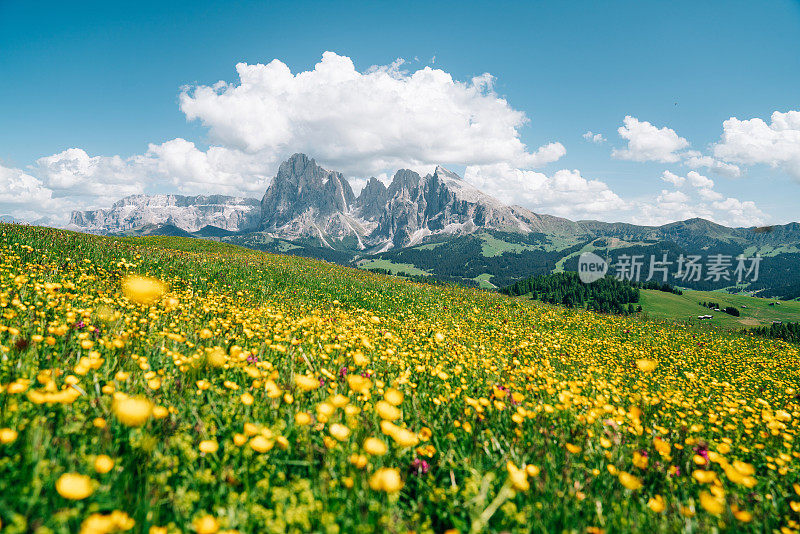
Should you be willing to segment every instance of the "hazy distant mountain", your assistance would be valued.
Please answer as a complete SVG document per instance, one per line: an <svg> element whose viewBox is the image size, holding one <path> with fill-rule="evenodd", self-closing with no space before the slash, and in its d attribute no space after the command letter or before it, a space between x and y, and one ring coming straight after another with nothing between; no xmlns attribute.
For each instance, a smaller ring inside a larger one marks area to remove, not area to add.
<svg viewBox="0 0 800 534"><path fill-rule="evenodd" d="M120 232L116 235L133 236L165 236L188 237L196 237L195 235L171 224L161 223L154 224L148 224Z"/></svg>
<svg viewBox="0 0 800 534"><path fill-rule="evenodd" d="M641 226L625 223L611 223L596 221L579 221L580 225L593 237L611 237L630 242L655 242L668 240L686 245L705 246L720 243L744 245L763 245L800 244L800 223L762 227L731 228L700 218L695 218L671 223L660 226Z"/></svg>
<svg viewBox="0 0 800 534"><path fill-rule="evenodd" d="M204 226L211 225L230 231L241 231L257 227L260 220L259 204L256 199L218 195L202 196L160 195L130 195L113 204L111 208L87 211L73 211L67 229L96 233L119 233L147 225L168 224L189 232L200 230Z"/></svg>

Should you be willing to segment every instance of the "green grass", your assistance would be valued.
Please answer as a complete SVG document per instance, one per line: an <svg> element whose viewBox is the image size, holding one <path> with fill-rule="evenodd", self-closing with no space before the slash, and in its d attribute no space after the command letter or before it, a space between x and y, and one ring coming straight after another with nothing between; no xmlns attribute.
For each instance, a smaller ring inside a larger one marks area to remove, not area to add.
<svg viewBox="0 0 800 534"><path fill-rule="evenodd" d="M472 279L479 283L479 288L486 289L493 289L498 287L491 283L493 275L488 273L484 273Z"/></svg>
<svg viewBox="0 0 800 534"><path fill-rule="evenodd" d="M538 250L543 247L540 245L535 245L520 243L511 243L504 241L486 233L481 233L479 236L481 240L481 252L484 257L495 257L507 252L516 253L529 250Z"/></svg>
<svg viewBox="0 0 800 534"><path fill-rule="evenodd" d="M755 245L749 246L742 252L747 257L755 255L757 253L764 257L772 257L786 253L796 253L800 252L800 248L796 245L782 244L776 247L771 245L763 245L759 247Z"/></svg>
<svg viewBox="0 0 800 534"><path fill-rule="evenodd" d="M386 259L381 258L379 259L370 259L359 262L359 267L366 270L375 269L385 269L389 271L393 274L396 274L400 272L412 275L429 276L428 272L418 268L412 264L406 263L396 263Z"/></svg>
<svg viewBox="0 0 800 534"><path fill-rule="evenodd" d="M655 290L641 290L641 303L644 312L650 316L656 318L681 320L730 328L742 328L772 324L773 319L785 322L800 322L800 301L779 301L741 295L732 295L724 292L684 290L682 296ZM729 305L738 308L741 314L738 318L720 311L716 312L700 305L701 301L720 303L720 310ZM713 315L713 319L699 321L697 315ZM777 305L769 306L773 302L781 302Z"/></svg>
<svg viewBox="0 0 800 534"><path fill-rule="evenodd" d="M581 248L581 249L563 257L564 258L559 259L554 268L553 272L563 272L564 268L564 263L571 258L579 256L584 252L592 252L598 249L592 243L588 243Z"/></svg>
<svg viewBox="0 0 800 534"><path fill-rule="evenodd" d="M434 242L436 243L431 243L410 247L412 248L420 250L432 250L436 248L445 244L446 243L440 242Z"/></svg>
<svg viewBox="0 0 800 534"><path fill-rule="evenodd" d="M696 329L664 320L594 314L462 287L434 286L299 257L265 254L217 242L167 237L115 239L30 227L0 225L0 520L3 534L65 534L81 531L87 520L106 523L112 510L126 519L130 532L177 532L360 533L522 532L767 533L795 530L797 496L791 484L800 482L800 398L800 346L720 329ZM123 287L133 274L157 278L154 301ZM706 450L713 462L702 467L702 483L694 473ZM114 460L110 470L97 463L98 454ZM124 408L130 396L141 409Z"/></svg>

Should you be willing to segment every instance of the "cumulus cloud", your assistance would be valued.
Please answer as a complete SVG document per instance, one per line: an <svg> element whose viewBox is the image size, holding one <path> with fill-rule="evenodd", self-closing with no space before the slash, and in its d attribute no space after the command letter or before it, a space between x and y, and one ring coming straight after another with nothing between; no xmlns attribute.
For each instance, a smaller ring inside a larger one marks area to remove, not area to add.
<svg viewBox="0 0 800 534"><path fill-rule="evenodd" d="M684 164L694 169L702 168L706 168L718 174L731 177L740 177L742 173L739 166L719 160L707 155L702 155L698 152L694 152L688 154Z"/></svg>
<svg viewBox="0 0 800 534"><path fill-rule="evenodd" d="M697 190L697 194L704 200L718 200L724 197L718 192L711 189L706 188L702 188Z"/></svg>
<svg viewBox="0 0 800 534"><path fill-rule="evenodd" d="M690 171L686 177L689 181L691 185L697 188L714 188L714 181L707 177L700 174L695 171Z"/></svg>
<svg viewBox="0 0 800 534"><path fill-rule="evenodd" d="M722 224L732 226L748 226L764 224L768 216L752 201L743 201L730 197L726 197L714 189L715 185L713 180L692 170L684 177L664 170L661 179L676 186L674 191L663 190L654 201L645 201L639 208L639 212L635 214L632 219L639 224L660 224L689 218L700 217ZM680 190L685 185L687 189Z"/></svg>
<svg viewBox="0 0 800 534"><path fill-rule="evenodd" d="M632 216L631 221L636 224L655 226L661 225L677 221L695 218L702 218L710 220L714 219L713 211L702 205L694 205L689 202L677 202L671 201L669 197L664 197L663 192L652 202L645 202L639 205L639 211Z"/></svg>
<svg viewBox="0 0 800 534"><path fill-rule="evenodd" d="M536 211L575 219L595 217L608 214L621 209L627 209L628 205L602 181L584 178L578 170L560 170L549 176L540 172L515 168L505 163L491 165L469 166L465 172L465 180L482 190L490 191L501 200L510 204L520 204Z"/></svg>
<svg viewBox="0 0 800 534"><path fill-rule="evenodd" d="M659 128L646 121L639 121L636 117L626 116L621 127L618 130L619 136L628 141L625 149L614 149L611 156L620 159L636 161L653 161L671 163L679 161L682 156L677 152L688 147L690 142L680 136L672 129L665 127Z"/></svg>
<svg viewBox="0 0 800 534"><path fill-rule="evenodd" d="M200 194L260 195L266 187L270 175L279 163L276 157L266 157L262 154L255 155L214 145L203 152L192 143L180 137L160 144L149 144L147 152L126 158L118 156L91 156L80 148L71 148L59 153L40 158L29 168L30 172L54 198L68 198L88 206L107 205L127 195L140 194L156 189L172 188L183 194L195 195Z"/></svg>
<svg viewBox="0 0 800 534"><path fill-rule="evenodd" d="M591 131L587 131L581 136L586 140L596 144L604 143L606 139L603 135L599 133L595 133Z"/></svg>
<svg viewBox="0 0 800 534"><path fill-rule="evenodd" d="M144 192L144 171L135 159L126 160L118 156L90 156L81 148L71 148L56 154L39 158L31 169L57 197L71 196L88 197L113 198Z"/></svg>
<svg viewBox="0 0 800 534"><path fill-rule="evenodd" d="M402 70L403 61L358 72L350 58L326 51L313 69L295 74L282 62L276 59L267 64L237 64L238 83L219 82L210 86L202 85L187 89L180 95L180 107L189 120L198 120L208 127L210 138L217 144L244 152L276 154L283 158L297 151L313 154L319 161L352 174L376 173L388 169L428 164L485 165L503 162L521 168L533 168L556 160L565 154L565 148L558 142L533 152L520 140L520 130L528 121L527 117L494 92L492 75L484 74L465 82L458 81L445 71L428 67L411 72Z"/></svg>
<svg viewBox="0 0 800 534"><path fill-rule="evenodd" d="M684 193L680 191L672 191L662 190L661 194L658 197L658 202L665 204L672 204L677 205L682 204L689 201L689 197Z"/></svg>
<svg viewBox="0 0 800 534"><path fill-rule="evenodd" d="M145 169L153 181L171 182L181 192L187 194L205 194L210 193L251 196L260 196L266 188L271 174L279 163L276 157L262 154L250 154L237 150L213 145L206 151L199 150L194 143L181 138L177 138L159 145L151 144L146 155L136 162Z"/></svg>
<svg viewBox="0 0 800 534"><path fill-rule="evenodd" d="M791 110L786 112L773 112L768 122L760 118L742 120L732 117L723 122L723 132L718 142L710 146L707 154L696 150L688 150L689 142L667 127L658 128L650 123L626 115L623 126L618 129L620 136L629 142L626 148L612 150L612 157L640 162L651 161L673 163L679 162L692 169L705 169L718 175L737 178L746 173L744 167L761 164L780 169L800 182L800 111ZM583 136L591 141L590 131Z"/></svg>
<svg viewBox="0 0 800 534"><path fill-rule="evenodd" d="M691 185L696 189L699 196L705 200L717 200L723 197L721 194L713 190L715 184L713 180L694 171L690 171L686 177Z"/></svg>
<svg viewBox="0 0 800 534"><path fill-rule="evenodd" d="M759 118L743 120L732 117L723 122L723 133L720 140L714 147L714 155L721 160L748 165L764 164L781 169L800 181L800 111L789 111L785 113L776 111L771 116L770 124Z"/></svg>
<svg viewBox="0 0 800 534"><path fill-rule="evenodd" d="M403 71L404 60L358 72L350 58L327 51L312 70L294 73L278 59L266 64L237 64L238 81L183 89L179 103L188 120L198 120L206 126L213 145L203 150L190 141L178 138L159 144L150 144L145 152L128 157L90 155L78 147L38 159L29 171L54 198L68 198L87 208L105 206L126 195L169 190L187 194L221 194L261 196L281 162L295 152L306 152L324 165L354 177L356 188L367 175L381 175L402 167L431 171L437 164L476 165L506 164L524 170L541 167L560 159L567 151L561 143L553 142L531 150L520 140L520 130L530 120L493 91L493 77L487 73L462 82L440 69L425 67L412 72Z"/></svg>
<svg viewBox="0 0 800 534"><path fill-rule="evenodd" d="M686 178L675 174L669 171L665 170L662 174L662 180L672 184L677 187L681 186L686 182Z"/></svg>
<svg viewBox="0 0 800 534"><path fill-rule="evenodd" d="M53 192L39 179L21 170L0 165L0 215L11 215L17 219L31 221L47 215L63 214L64 209L68 207L67 203L53 198Z"/></svg>
<svg viewBox="0 0 800 534"><path fill-rule="evenodd" d="M205 149L184 138L149 145L144 152L129 157L90 155L78 147L41 158L24 170L0 167L0 212L22 213L26 210L62 215L71 207L103 207L128 194L159 192L261 196L282 160L296 152L306 152L326 167L343 171L357 188L371 174L385 179L398 168L407 167L425 174L437 164L466 166L465 178L489 194L539 211L574 218L616 218L629 216L675 219L700 216L717 220L753 221L764 214L751 202L725 197L714 189L714 181L696 172L703 169L726 176L740 176L741 166L762 163L782 168L800 178L800 112L774 113L769 125L760 119L725 121L722 140L712 147L713 155L689 150L689 142L674 131L627 115L618 131L626 146L612 150L612 157L625 160L682 163L692 169L685 177L665 170L660 179L674 186L676 191L663 190L640 209L620 198L604 181L583 177L578 170L536 171L566 155L565 147L556 141L537 148L525 146L520 133L530 120L494 91L494 78L488 73L460 82L442 69L430 66L407 71L403 60L358 71L350 58L327 51L311 70L294 73L279 59L265 64L236 64L237 81L183 88L179 106L189 120L197 120L207 127L211 146ZM588 143L605 143L604 135L587 130L582 136Z"/></svg>
<svg viewBox="0 0 800 534"><path fill-rule="evenodd" d="M51 192L36 178L25 173L19 169L11 168L0 165L0 205L5 206L14 206L34 204L44 202L48 202L51 198Z"/></svg>
<svg viewBox="0 0 800 534"><path fill-rule="evenodd" d="M536 168L537 167L541 167L558 160L566 154L566 149L561 143L553 142L538 148L530 157L528 166Z"/></svg>
<svg viewBox="0 0 800 534"><path fill-rule="evenodd" d="M733 226L753 226L763 224L767 215L759 209L753 201L742 201L729 197L724 200L713 202L712 206L723 213L722 217L726 224Z"/></svg>

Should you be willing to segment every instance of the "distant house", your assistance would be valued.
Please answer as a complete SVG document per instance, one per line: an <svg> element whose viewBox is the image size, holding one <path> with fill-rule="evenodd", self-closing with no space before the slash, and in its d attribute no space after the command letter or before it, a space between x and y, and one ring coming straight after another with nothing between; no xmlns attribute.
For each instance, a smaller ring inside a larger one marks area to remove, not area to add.
<svg viewBox="0 0 800 534"><path fill-rule="evenodd" d="M778 325L782 324L782 321L778 320L774 320L773 319L772 324L776 324Z"/></svg>

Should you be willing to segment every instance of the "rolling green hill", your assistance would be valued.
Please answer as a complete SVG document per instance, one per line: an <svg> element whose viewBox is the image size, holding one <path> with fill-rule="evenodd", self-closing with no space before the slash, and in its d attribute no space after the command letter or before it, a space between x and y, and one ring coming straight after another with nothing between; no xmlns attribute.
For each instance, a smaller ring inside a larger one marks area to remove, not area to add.
<svg viewBox="0 0 800 534"><path fill-rule="evenodd" d="M641 290L640 301L644 312L654 318L675 319L730 328L741 328L768 325L774 320L786 322L800 322L800 301L778 301L771 299L730 294L718 291L701 291L685 290L682 296L655 290ZM700 305L700 301L720 303L721 308L732 306L738 308L741 314L738 318L721 311L717 312ZM713 315L713 319L698 320L698 315Z"/></svg>
<svg viewBox="0 0 800 534"><path fill-rule="evenodd" d="M674 278L674 266L668 280L671 285L705 291L726 289L791 300L800 296L800 223L760 228L729 228L701 219L691 219L656 227L589 221L575 222L574 233L517 233L484 228L467 235L437 234L409 246L387 250L364 248L362 242L353 237L327 243L315 238L292 240L275 237L267 232L250 232L231 234L212 229L184 235L214 239L262 251L310 257L369 270L384 269L402 275L427 276L434 280L473 285L477 283L486 288L503 287L532 276L564 271L576 271L581 252L590 251L612 260L612 266L623 255L642 257L645 270L651 255L659 259L665 254L674 265L678 258L700 255L704 264L713 255L723 255L732 261L741 254L748 258L758 254L762 257L758 280L754 282L747 279L738 287L735 280L713 282L704 277L697 281ZM151 226L136 230L135 235L183 235L181 230L169 225Z"/></svg>

